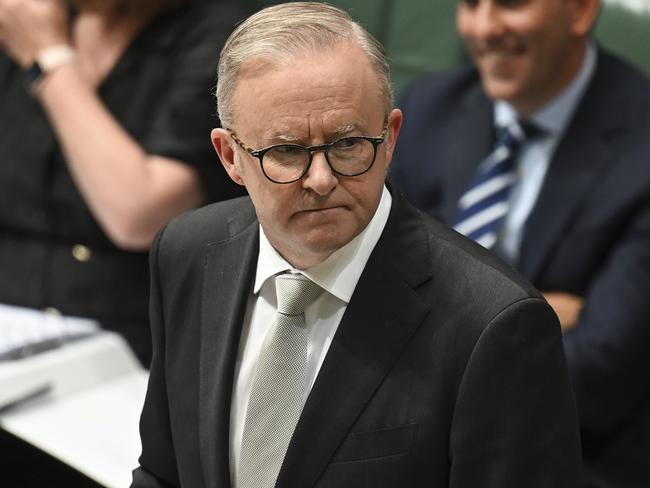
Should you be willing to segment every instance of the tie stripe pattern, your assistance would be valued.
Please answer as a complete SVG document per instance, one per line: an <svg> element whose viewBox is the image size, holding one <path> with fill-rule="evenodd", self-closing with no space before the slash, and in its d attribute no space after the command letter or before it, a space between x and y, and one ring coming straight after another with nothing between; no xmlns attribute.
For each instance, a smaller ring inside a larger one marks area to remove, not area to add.
<svg viewBox="0 0 650 488"><path fill-rule="evenodd" d="M509 209L509 198L511 189L516 181L516 169L515 162L518 150L525 137L524 132L520 125L516 123L502 130L494 150L480 165L476 177L469 189L462 195L458 205L458 212L454 229L472 239L488 249L493 248L497 241L500 228Z"/></svg>
<svg viewBox="0 0 650 488"><path fill-rule="evenodd" d="M243 431L240 460L237 472L236 488L270 488L274 486L291 438L302 410L307 374L308 331L305 324L304 311L321 293L322 289L306 277L296 274L283 274L275 277L278 305L274 325L266 338L259 357L253 378Z"/></svg>

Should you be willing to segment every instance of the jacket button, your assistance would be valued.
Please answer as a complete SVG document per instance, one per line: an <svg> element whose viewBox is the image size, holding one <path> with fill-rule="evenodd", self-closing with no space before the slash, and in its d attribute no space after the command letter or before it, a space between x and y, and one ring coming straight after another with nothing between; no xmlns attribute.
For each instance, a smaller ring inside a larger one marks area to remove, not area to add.
<svg viewBox="0 0 650 488"><path fill-rule="evenodd" d="M87 262L91 259L92 255L91 249L84 245L78 244L73 246L72 251L72 255L77 261L82 262Z"/></svg>

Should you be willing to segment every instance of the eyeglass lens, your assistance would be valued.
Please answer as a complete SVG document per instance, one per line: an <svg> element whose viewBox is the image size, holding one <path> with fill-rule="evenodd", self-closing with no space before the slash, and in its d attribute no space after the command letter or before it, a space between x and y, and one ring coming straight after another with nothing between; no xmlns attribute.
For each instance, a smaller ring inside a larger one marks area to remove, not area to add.
<svg viewBox="0 0 650 488"><path fill-rule="evenodd" d="M375 145L370 141L360 137L349 137L338 140L324 150L328 161L333 170L343 175L353 176L363 173L372 165L375 155ZM306 148L296 145L279 145L267 151L264 155L262 161L263 168L268 177L275 181L282 182L289 182L301 177L308 165L310 157L309 152Z"/></svg>

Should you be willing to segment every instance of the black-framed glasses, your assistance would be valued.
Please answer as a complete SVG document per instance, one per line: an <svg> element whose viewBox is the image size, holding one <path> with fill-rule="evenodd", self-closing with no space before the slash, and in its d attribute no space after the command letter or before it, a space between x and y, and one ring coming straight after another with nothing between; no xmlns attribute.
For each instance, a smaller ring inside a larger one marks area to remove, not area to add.
<svg viewBox="0 0 650 488"><path fill-rule="evenodd" d="M236 135L233 131L229 131L232 138L242 149L258 159L263 173L270 181L280 184L286 184L294 182L300 179L308 172L312 162L314 153L322 151L332 171L336 174L344 176L358 176L368 171L374 163L376 158L377 147L384 141L388 131L388 121L386 120L381 134L375 137L367 136L352 136L339 139L327 144L316 145L308 147L296 144L279 144L256 150L246 146Z"/></svg>

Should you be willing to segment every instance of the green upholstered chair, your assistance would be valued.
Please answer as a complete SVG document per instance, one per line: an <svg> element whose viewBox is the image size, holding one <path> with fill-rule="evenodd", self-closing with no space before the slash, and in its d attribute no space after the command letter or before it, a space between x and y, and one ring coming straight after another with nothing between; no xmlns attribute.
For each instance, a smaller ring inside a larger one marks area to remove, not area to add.
<svg viewBox="0 0 650 488"><path fill-rule="evenodd" d="M596 36L602 45L617 53L642 69L650 76L650 0L620 0L606 2L596 28Z"/></svg>

